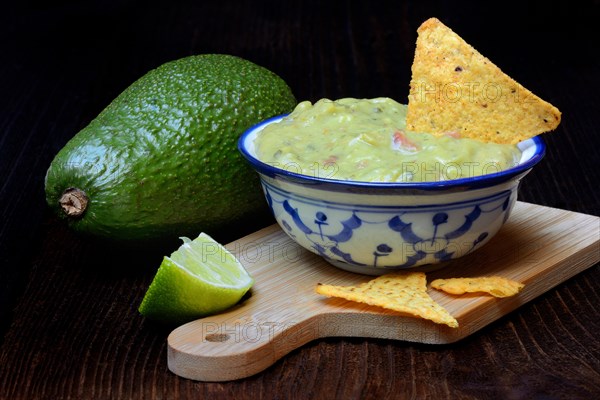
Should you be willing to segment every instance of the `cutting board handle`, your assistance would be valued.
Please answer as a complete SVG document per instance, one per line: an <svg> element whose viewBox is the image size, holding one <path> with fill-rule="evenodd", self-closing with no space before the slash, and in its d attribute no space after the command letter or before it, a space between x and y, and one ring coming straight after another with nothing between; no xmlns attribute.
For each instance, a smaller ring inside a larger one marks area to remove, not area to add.
<svg viewBox="0 0 600 400"><path fill-rule="evenodd" d="M251 317L245 317L234 311L197 320L184 325L174 330L169 336L168 361L169 369L180 376L205 381L225 381L243 378L264 370L286 354L314 339L320 337L318 326L320 318L305 319L292 309L288 309L272 312L254 312Z"/></svg>

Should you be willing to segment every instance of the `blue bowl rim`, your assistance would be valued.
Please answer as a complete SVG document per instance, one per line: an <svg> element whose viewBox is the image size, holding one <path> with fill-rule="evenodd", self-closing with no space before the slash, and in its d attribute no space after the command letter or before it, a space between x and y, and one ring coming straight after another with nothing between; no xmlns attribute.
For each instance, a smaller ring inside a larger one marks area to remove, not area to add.
<svg viewBox="0 0 600 400"><path fill-rule="evenodd" d="M246 138L256 130L284 117L289 114L282 114L267 119L247 129L238 139L238 149L258 173L271 177L278 177L298 183L314 185L325 185L327 189L340 190L371 190L376 189L397 191L402 190L434 191L475 189L489 187L514 179L520 179L530 171L532 167L542 160L545 155L546 149L545 143L539 135L530 139L535 146L534 154L526 161L508 169L491 174L436 182L374 182L343 180L318 177L300 174L275 167L258 159L247 150L245 144Z"/></svg>

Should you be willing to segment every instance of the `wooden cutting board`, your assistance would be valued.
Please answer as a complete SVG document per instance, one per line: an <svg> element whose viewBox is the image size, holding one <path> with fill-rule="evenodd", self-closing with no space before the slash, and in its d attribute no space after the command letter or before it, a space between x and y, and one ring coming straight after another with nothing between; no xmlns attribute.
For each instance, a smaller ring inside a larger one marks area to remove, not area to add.
<svg viewBox="0 0 600 400"><path fill-rule="evenodd" d="M516 296L499 299L489 296L470 294L455 297L429 288L430 296L448 310L461 324L455 329L391 311L338 299L327 298L315 293L316 283L352 285L368 281L373 277L342 271L295 244L276 224L231 243L225 246L236 255L256 280L248 298L227 312L188 323L175 329L168 337L168 368L181 377L204 381L227 381L246 377L264 370L286 354L312 340L325 337L363 337L393 339L432 344L452 343L473 333L573 276L600 261L600 217L518 202L508 222L492 240L482 248L468 256L448 262L443 269L427 273L428 281L438 278L449 277L499 275L525 283L525 289Z"/></svg>

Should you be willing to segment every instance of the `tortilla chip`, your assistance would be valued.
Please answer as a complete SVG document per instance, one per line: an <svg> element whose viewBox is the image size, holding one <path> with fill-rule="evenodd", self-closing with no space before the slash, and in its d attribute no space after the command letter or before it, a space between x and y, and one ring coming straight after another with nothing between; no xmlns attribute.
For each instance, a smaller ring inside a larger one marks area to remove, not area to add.
<svg viewBox="0 0 600 400"><path fill-rule="evenodd" d="M561 114L557 108L541 99L512 79L450 29L434 18L430 18L419 27L413 66L407 114L407 129L416 132L427 132L436 135L451 134L487 142L513 144L556 128L560 122Z"/></svg>
<svg viewBox="0 0 600 400"><path fill-rule="evenodd" d="M393 273L384 275L357 286L341 286L318 284L316 289L317 293L330 297L339 297L348 300L363 303L409 314L427 319L439 324L445 324L454 328L458 327L458 322L442 307L438 304L427 294L426 277L423 272L411 272L407 273Z"/></svg>
<svg viewBox="0 0 600 400"><path fill-rule="evenodd" d="M431 282L431 287L451 294L460 295L466 293L474 293L481 292L488 293L496 297L507 297L516 295L522 290L525 285L521 283L505 278L496 276L490 277L464 278L437 279Z"/></svg>

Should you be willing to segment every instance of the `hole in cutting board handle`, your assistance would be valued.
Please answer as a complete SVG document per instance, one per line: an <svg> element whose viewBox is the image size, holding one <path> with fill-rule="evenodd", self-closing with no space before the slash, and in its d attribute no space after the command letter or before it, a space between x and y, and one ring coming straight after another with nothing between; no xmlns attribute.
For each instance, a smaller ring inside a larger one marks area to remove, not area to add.
<svg viewBox="0 0 600 400"><path fill-rule="evenodd" d="M230 339L230 335L225 333L216 333L214 334L208 334L205 336L205 340L209 342L224 342Z"/></svg>

